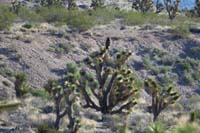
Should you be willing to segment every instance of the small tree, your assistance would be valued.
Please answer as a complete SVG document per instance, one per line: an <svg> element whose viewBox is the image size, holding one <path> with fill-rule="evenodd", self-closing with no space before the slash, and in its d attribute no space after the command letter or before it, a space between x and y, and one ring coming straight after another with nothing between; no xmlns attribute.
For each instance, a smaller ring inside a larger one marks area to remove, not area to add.
<svg viewBox="0 0 200 133"><path fill-rule="evenodd" d="M179 9L179 5L181 0L164 0L164 3L166 8L167 14L168 12L169 19L173 20L176 16Z"/></svg>
<svg viewBox="0 0 200 133"><path fill-rule="evenodd" d="M152 0L134 0L132 3L132 9L136 9L134 10L140 11L144 13L145 12L153 11L153 7L154 5Z"/></svg>
<svg viewBox="0 0 200 133"><path fill-rule="evenodd" d="M113 114L120 113L124 111L130 111L133 106L137 104L136 99L135 101L138 90L138 88L136 88L134 82L135 78L132 70L128 68L126 64L125 63L129 57L132 53L129 51L123 51L113 55L109 48L110 46L110 38L107 38L105 46L98 52L96 52L92 53L89 57L84 60L87 65L94 71L95 75L96 76L94 76L86 71L88 70L81 70L80 73L81 76L80 85L81 90L80 90L85 101L85 105L83 105L83 107L88 108L92 108L96 110L101 112L103 114Z"/></svg>
<svg viewBox="0 0 200 133"><path fill-rule="evenodd" d="M47 84L45 85L45 89L51 94L54 100L55 109L56 113L56 119L54 125L54 127L58 130L60 126L60 122L63 117L67 115L69 119L69 125L68 123L69 132L72 133L76 133L80 127L80 120L78 116L77 103L76 105L77 99L77 95L76 90L78 82L79 74L77 70L77 68L75 64L67 64L67 74L66 76L65 83L62 85L59 84L58 81L53 80L49 80Z"/></svg>
<svg viewBox="0 0 200 133"><path fill-rule="evenodd" d="M92 0L91 7L93 7L93 9L100 8L104 6L104 4L103 0Z"/></svg>
<svg viewBox="0 0 200 133"><path fill-rule="evenodd" d="M161 112L162 111L167 107L170 105L175 103L178 99L180 97L177 91L176 92L172 86L169 86L166 90L165 88L161 88L161 86L159 86L159 85L156 81L152 79L149 79L145 81L145 87L146 85L145 91L150 95L152 99L151 106L151 111L153 114L153 121L156 121L157 119L157 118Z"/></svg>

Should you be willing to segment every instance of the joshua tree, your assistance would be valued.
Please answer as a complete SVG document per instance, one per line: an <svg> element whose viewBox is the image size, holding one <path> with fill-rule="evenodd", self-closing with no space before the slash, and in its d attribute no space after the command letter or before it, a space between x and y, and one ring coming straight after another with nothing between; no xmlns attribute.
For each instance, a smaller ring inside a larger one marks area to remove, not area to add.
<svg viewBox="0 0 200 133"><path fill-rule="evenodd" d="M133 53L130 51L123 51L113 55L109 48L111 42L110 38L107 38L106 42L104 47L99 50L101 51L92 53L89 57L84 60L91 70L95 73L94 76L86 70L82 69L80 72L81 77L80 84L81 92L84 99L86 103L82 107L88 108L92 108L99 111L103 114L113 114L120 113L124 111L129 112L133 106L137 104L136 99L138 88L136 88L134 82L135 78L132 70L127 67L126 62L129 57Z"/></svg>
<svg viewBox="0 0 200 133"><path fill-rule="evenodd" d="M79 75L78 74L77 67L74 65L76 64L67 64L67 73L65 81L66 82L62 84L64 85L60 85L61 83L59 85L58 81L53 80L49 80L47 84L46 83L45 88L53 97L55 106L56 114L56 119L54 125L57 130L59 129L61 119L65 116L67 115L69 119L69 125L68 123L69 132L72 133L76 133L80 127L80 120L78 116L77 103L76 105L77 99L77 95L76 90L78 82Z"/></svg>
<svg viewBox="0 0 200 133"><path fill-rule="evenodd" d="M162 111L167 107L170 105L175 103L178 99L180 97L177 91L176 92L172 86L169 86L169 87L165 89L166 88L161 88L157 82L153 79L149 79L145 81L145 87L146 85L145 91L152 97L151 110L152 114L153 112L153 121L156 121L157 119L157 118L161 112Z"/></svg>
<svg viewBox="0 0 200 133"><path fill-rule="evenodd" d="M103 7L104 3L103 0L92 0L91 7L95 8L94 9Z"/></svg>
<svg viewBox="0 0 200 133"><path fill-rule="evenodd" d="M170 19L173 20L176 16L179 9L179 5L181 0L164 0L164 5L165 3L166 10Z"/></svg>
<svg viewBox="0 0 200 133"><path fill-rule="evenodd" d="M144 12L148 12L153 10L153 5L154 7L153 2L152 0L134 0L132 3L132 9L134 9L138 11Z"/></svg>
<svg viewBox="0 0 200 133"><path fill-rule="evenodd" d="M197 16L200 17L200 0L196 0L196 2L195 11Z"/></svg>

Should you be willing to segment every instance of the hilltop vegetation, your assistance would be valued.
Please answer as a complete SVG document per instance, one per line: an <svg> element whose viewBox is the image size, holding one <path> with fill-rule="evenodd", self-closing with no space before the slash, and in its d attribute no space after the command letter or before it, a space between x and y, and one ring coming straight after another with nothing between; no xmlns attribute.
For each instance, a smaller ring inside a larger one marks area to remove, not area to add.
<svg viewBox="0 0 200 133"><path fill-rule="evenodd" d="M154 6L152 0L140 0L130 3L130 10L121 9L119 5L106 5L103 0L93 0L88 5L80 6L78 0L42 0L38 2L23 1L17 0L9 4L0 4L0 121L0 132L37 132L41 133L52 132L67 132L74 133L79 132L83 133L92 132L110 132L123 133L130 132L153 133L174 133L191 132L198 133L200 130L199 126L200 122L200 92L199 88L200 84L200 33L199 0L196 0L196 5L194 9L181 11L179 9L180 0L171 1L165 0L163 5L158 2Z"/></svg>

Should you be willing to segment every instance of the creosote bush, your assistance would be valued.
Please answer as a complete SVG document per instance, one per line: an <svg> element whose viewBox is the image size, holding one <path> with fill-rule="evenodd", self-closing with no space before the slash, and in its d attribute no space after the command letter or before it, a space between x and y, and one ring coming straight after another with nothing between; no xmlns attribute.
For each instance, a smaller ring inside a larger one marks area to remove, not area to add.
<svg viewBox="0 0 200 133"><path fill-rule="evenodd" d="M157 81L153 79L149 79L145 81L145 91L151 96L152 100L151 106L150 107L151 111L153 114L153 121L156 121L159 115L164 109L170 105L175 103L178 99L180 97L177 91L172 86L166 87L161 88L161 87L157 82Z"/></svg>
<svg viewBox="0 0 200 133"><path fill-rule="evenodd" d="M49 80L47 84L46 83L45 88L53 98L54 102L56 115L56 119L54 125L54 127L58 130L60 127L60 123L61 119L67 115L69 120L68 128L70 133L76 133L80 127L80 120L78 116L77 103L77 87L79 76L79 74L77 68L75 64L67 64L67 72L65 81L63 84L56 80Z"/></svg>
<svg viewBox="0 0 200 133"><path fill-rule="evenodd" d="M110 38L107 38L104 48L103 46L100 51L92 53L89 57L83 61L95 72L95 75L89 73L84 69L80 71L81 78L80 82L81 94L85 101L84 108L91 108L101 112L103 114L115 114L120 113L124 111L127 112L131 111L132 107L138 103L136 101L139 89L135 87L134 82L136 77L133 75L133 71L126 66L126 62L132 53L129 51L124 51L120 52L115 55L111 55L110 46L111 41Z"/></svg>

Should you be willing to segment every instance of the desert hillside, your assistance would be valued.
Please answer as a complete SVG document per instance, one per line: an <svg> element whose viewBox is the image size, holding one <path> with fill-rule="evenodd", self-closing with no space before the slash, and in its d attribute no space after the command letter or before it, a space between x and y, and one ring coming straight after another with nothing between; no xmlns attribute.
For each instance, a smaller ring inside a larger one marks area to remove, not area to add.
<svg viewBox="0 0 200 133"><path fill-rule="evenodd" d="M77 0L75 4L70 8L67 1L61 4L56 2L51 5L48 2L41 5L40 0L23 0L20 4L16 2L12 5L8 4L0 4L0 122L0 133L14 133L19 132L28 133L37 132L41 133L58 132L74 133L78 132L83 133L109 133L113 132L120 133L157 133L161 133L165 132L170 133L182 133L182 131L190 131L199 132L200 116L200 13L200 4L196 6L193 10L183 11L175 10L176 5L173 7L176 14L171 20L165 9L156 13L156 6L145 5L149 10L145 8L145 13L139 10L133 9L131 1L115 1L107 0L103 5L97 4L90 7L92 1ZM64 114L59 121L59 128L55 125L55 120L59 111ZM8 1L0 0L0 3L5 3ZM108 103L104 109L103 103ZM155 118L156 114L156 109L159 116ZM169 90L172 86L173 90Z"/></svg>

